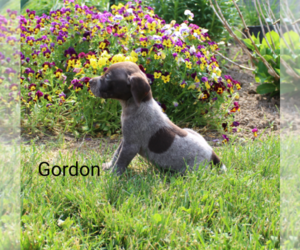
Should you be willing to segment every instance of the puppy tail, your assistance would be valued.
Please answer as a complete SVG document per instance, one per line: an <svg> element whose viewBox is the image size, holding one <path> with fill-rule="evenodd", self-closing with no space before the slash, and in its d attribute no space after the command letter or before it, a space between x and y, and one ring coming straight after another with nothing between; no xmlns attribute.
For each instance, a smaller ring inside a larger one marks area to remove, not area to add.
<svg viewBox="0 0 300 250"><path fill-rule="evenodd" d="M211 167L213 166L211 165L216 166L219 168L220 168L221 172L226 172L227 170L226 166L221 162L219 157L218 157L214 151L212 151L212 153L210 163Z"/></svg>

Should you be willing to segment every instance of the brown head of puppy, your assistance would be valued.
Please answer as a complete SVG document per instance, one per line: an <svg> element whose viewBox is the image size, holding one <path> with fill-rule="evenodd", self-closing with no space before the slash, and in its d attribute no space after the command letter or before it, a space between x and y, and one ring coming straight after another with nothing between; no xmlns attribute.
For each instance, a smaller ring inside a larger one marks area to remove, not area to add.
<svg viewBox="0 0 300 250"><path fill-rule="evenodd" d="M100 97L106 99L110 98L119 100L126 101L132 98L137 106L139 106L141 102L146 101L152 98L151 89L146 76L139 68L135 63L129 62L120 62L112 65L107 69L103 76L92 78L90 81L90 87L92 92L96 97Z"/></svg>

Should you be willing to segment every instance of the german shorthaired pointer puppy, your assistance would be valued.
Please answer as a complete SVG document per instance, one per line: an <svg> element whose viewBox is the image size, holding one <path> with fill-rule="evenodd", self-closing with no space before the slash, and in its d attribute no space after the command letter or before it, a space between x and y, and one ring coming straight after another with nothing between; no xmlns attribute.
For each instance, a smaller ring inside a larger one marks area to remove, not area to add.
<svg viewBox="0 0 300 250"><path fill-rule="evenodd" d="M90 87L92 92L96 97L100 97L106 99L110 98L119 100L122 106L122 114L121 119L123 138L111 161L102 165L103 170L110 169L120 175L124 172L131 161L138 154L162 168L177 171L183 173L187 170L198 169L200 164L206 164L206 168L210 164L217 165L221 170L226 171L225 165L221 163L218 157L210 146L201 135L191 129L186 128L182 129L171 122L154 99L153 100L151 89L146 76L135 63L129 62L121 62L114 64L107 69L103 76L97 77L90 80Z"/></svg>

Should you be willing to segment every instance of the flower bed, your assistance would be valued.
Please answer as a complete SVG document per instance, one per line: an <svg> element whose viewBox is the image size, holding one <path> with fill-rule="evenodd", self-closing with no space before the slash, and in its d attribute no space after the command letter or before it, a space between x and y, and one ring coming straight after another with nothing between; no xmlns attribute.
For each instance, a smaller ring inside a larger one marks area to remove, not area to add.
<svg viewBox="0 0 300 250"><path fill-rule="evenodd" d="M28 127L34 123L36 127L52 129L59 128L76 133L83 132L104 132L108 134L115 133L120 127L119 117L121 108L117 101L95 98L89 89L89 79L102 74L111 65L118 62L127 61L135 62L147 76L151 85L153 96L170 118L179 125L197 126L210 124L214 128L224 129L229 132L238 123L234 123L234 113L239 111L239 103L234 99L239 97L235 89L240 89L240 84L229 76L221 77L222 73L214 53L218 49L218 45L211 40L206 30L191 23L187 20L180 25L173 21L169 24L156 15L151 7L143 6L140 1L133 3L129 2L125 5L112 6L112 12L100 12L94 7L80 6L72 1L65 1L63 8L38 17L34 11L27 10L27 17L21 16L21 36L22 50L21 57L22 67L21 86L23 126ZM187 12L187 19L192 19L192 13Z"/></svg>

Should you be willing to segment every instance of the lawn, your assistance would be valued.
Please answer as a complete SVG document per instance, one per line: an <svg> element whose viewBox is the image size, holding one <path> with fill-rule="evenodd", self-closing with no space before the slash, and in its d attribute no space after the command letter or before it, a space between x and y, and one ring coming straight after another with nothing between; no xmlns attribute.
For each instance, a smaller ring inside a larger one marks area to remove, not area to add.
<svg viewBox="0 0 300 250"><path fill-rule="evenodd" d="M214 170L202 170L182 176L172 173L165 173L151 166L137 156L131 164L127 172L119 178L114 177L107 173L101 171L100 176L52 176L42 177L38 172L40 162L47 161L52 166L74 165L77 160L79 165L98 165L110 158L117 144L112 148L105 145L99 145L99 150L89 150L84 145L78 149L68 149L67 143L40 145L33 144L22 146L21 164L22 168L21 184L22 206L22 236L21 241L23 249L258 249L265 248L270 249L279 248L280 188L279 170L280 166L280 137L271 137L266 140L234 145L226 145L215 149L228 168L227 174L221 174Z"/></svg>

